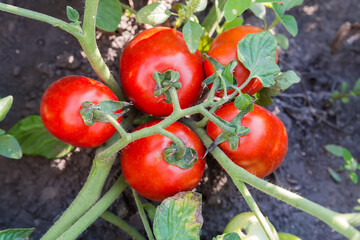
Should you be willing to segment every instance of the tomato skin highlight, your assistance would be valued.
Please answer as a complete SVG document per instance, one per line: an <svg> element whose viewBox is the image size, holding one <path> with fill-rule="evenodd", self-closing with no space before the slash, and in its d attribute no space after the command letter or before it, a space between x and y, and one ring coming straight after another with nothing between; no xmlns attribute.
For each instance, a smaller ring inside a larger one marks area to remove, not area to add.
<svg viewBox="0 0 360 240"><path fill-rule="evenodd" d="M105 100L113 100L118 101L116 95L105 85L95 80L80 76L66 76L52 83L45 92L42 98L40 108L40 113L42 121L46 129L54 136L62 141L71 145L86 148L92 148L100 145L110 138L114 134L116 130L110 123L96 122L91 126L86 126L80 114L81 106L83 102L88 101L97 104ZM121 122L121 117L117 120Z"/></svg>
<svg viewBox="0 0 360 240"><path fill-rule="evenodd" d="M263 32L264 30L260 28L253 26L245 25L228 29L216 37L212 43L209 49L208 55L213 57L222 64L225 65L233 60L237 60L238 64L235 68L233 74L238 83L238 86L240 86L246 81L250 74L250 71L244 67L244 66L238 59L237 52L237 48L238 42L249 34L254 33ZM259 79L253 78L241 91L250 95L254 94L263 88L263 86ZM204 65L205 76L206 78L210 76L214 73L214 69L211 63L207 60L205 60ZM218 97L223 97L223 90L214 94ZM228 90L227 93L230 94L234 92L234 90ZM276 53L275 61L277 62L277 55ZM211 88L212 84L208 86Z"/></svg>
<svg viewBox="0 0 360 240"><path fill-rule="evenodd" d="M142 32L129 42L123 50L120 60L120 77L121 85L126 95L133 104L141 111L154 116L166 116L171 114L173 109L172 104L161 100L165 98L164 94L158 97L153 96L156 83L152 76L154 71L161 72L171 69L180 73L180 81L182 86L177 92L179 97L180 107L185 108L192 106L199 98L202 92L202 88L201 84L204 79L203 66L203 60L199 51L191 54L188 49L181 33L173 29L165 27L155 27Z"/></svg>
<svg viewBox="0 0 360 240"><path fill-rule="evenodd" d="M239 147L235 151L231 150L230 146L228 141L221 143L219 146L224 152L234 163L260 178L262 178L272 173L279 167L286 155L288 144L287 130L279 118L266 109L258 105L254 105L254 110L246 114L243 118L241 123L242 125L250 128L250 133L239 138ZM241 111L236 108L233 102L231 102L224 105L215 112L215 115L229 122ZM206 130L211 139L216 140L214 139L223 131L213 123L209 121Z"/></svg>
<svg viewBox="0 0 360 240"><path fill-rule="evenodd" d="M124 176L129 185L137 191L141 195L153 201L161 201L166 198L172 196L181 191L187 191L192 189L201 181L205 166L205 150L201 141L193 131L185 125L176 121L165 129L170 132L181 138L187 147L192 147L198 154L198 159L192 167L188 169L183 169L175 165L170 164L164 159L163 150L172 144L172 140L162 135L158 134L139 139L131 143L122 150L121 155L121 165ZM155 120L139 126L135 131L157 124L161 120Z"/></svg>

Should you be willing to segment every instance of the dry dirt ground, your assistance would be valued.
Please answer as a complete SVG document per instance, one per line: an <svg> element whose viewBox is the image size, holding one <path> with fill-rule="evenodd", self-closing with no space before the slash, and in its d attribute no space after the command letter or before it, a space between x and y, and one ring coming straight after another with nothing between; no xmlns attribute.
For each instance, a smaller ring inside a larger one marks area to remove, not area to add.
<svg viewBox="0 0 360 240"><path fill-rule="evenodd" d="M355 157L360 158L360 97L347 104L336 102L325 107L326 101L334 89L338 89L342 82L348 82L351 87L360 76L360 45L359 41L350 46L344 46L337 55L331 55L329 46L338 28L346 21L355 22L359 20L360 6L357 0L305 0L305 4L291 11L298 21L300 34L295 38L290 38L290 47L288 51L280 51L279 62L282 71L292 69L301 76L302 82L278 97L270 109L276 111L287 127L289 138L289 149L285 161L277 171L269 177L270 181L334 210L341 212L350 212L357 203L360 193L359 184L353 184L344 172L340 175L344 180L340 183L334 182L328 173L327 168L337 169L342 163L341 159L327 155L322 146L329 144L337 144L347 147ZM14 104L6 119L1 124L1 128L7 130L20 119L33 114L39 114L39 106L41 97L46 88L57 79L66 75L82 75L93 78L97 78L82 53L79 45L73 37L62 31L46 24L0 12L0 98L10 94L14 96ZM34 238L38 239L52 224L66 208L79 191L89 172L94 151L81 149L66 158L51 161L40 157L25 156L20 160L13 160L0 157L0 229L20 227L35 227ZM203 194L203 209L204 223L202 239L208 239L221 233L227 222L239 212L248 211L248 207L231 181L213 159L208 159L208 166L203 179L197 190ZM290 232L306 240L339 240L344 238L320 221L305 213L287 205L254 189L250 189L262 210L269 218L278 231ZM135 24L133 19L124 19L115 34L98 34L101 51L116 78L118 78L118 61L121 50L125 43L144 27ZM7 0L6 3L14 3L19 6L45 13L66 20L65 8L68 4L82 12L84 1L27 0L19 1ZM129 239L122 231L99 218L79 239L89 240L108 239L106 240ZM113 205L110 210L126 220L144 233L139 217L136 212L130 192L126 191ZM121 171L117 160L106 187ZM245 23L260 23L247 12ZM277 27L277 31L284 32L283 27Z"/></svg>

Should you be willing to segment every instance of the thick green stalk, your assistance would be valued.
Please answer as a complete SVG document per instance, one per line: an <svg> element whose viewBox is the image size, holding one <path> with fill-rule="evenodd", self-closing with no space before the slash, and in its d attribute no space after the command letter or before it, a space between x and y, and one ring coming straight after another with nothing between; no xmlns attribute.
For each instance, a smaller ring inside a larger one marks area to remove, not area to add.
<svg viewBox="0 0 360 240"><path fill-rule="evenodd" d="M75 199L69 207L64 213L46 233L40 240L52 240L57 238L84 214L98 199L101 194L102 189L106 179L115 159L115 155L113 155L107 159L100 159L95 156L91 170L87 180L85 184Z"/></svg>
<svg viewBox="0 0 360 240"><path fill-rule="evenodd" d="M170 92L171 100L173 107L174 110L172 111L177 111L181 110L181 107L179 101L178 95L176 89L173 87L172 86L169 90Z"/></svg>
<svg viewBox="0 0 360 240"><path fill-rule="evenodd" d="M332 211L301 196L256 177L234 163L217 147L212 149L211 153L234 181L237 179L247 183L252 186L260 190L305 212L323 221L335 230L349 239L356 240L360 240L360 232L351 225L342 214ZM212 141L206 133L204 129L196 127L196 123L190 120L183 121L194 130L204 143L206 147L209 147Z"/></svg>
<svg viewBox="0 0 360 240"><path fill-rule="evenodd" d="M101 199L94 205L80 218L67 230L58 238L53 238L51 239L64 240L74 240L87 228L98 218L103 214L106 210L116 199L126 188L128 185L123 176L120 176L118 180L115 183Z"/></svg>
<svg viewBox="0 0 360 240"><path fill-rule="evenodd" d="M118 227L127 233L135 239L138 240L146 240L138 231L128 224L123 220L112 213L107 211L105 211L100 217Z"/></svg>
<svg viewBox="0 0 360 240"><path fill-rule="evenodd" d="M147 220L147 216L146 215L142 204L138 194L137 193L133 188L132 190L133 194L138 210L142 221L146 232L149 239L150 240L155 240L154 236L149 223Z"/></svg>
<svg viewBox="0 0 360 240"><path fill-rule="evenodd" d="M235 179L233 179L234 184L235 184L241 193L248 205L259 221L262 227L270 240L278 240L278 238L274 235L268 222L262 213L255 201L252 197L251 194L246 186L242 181Z"/></svg>

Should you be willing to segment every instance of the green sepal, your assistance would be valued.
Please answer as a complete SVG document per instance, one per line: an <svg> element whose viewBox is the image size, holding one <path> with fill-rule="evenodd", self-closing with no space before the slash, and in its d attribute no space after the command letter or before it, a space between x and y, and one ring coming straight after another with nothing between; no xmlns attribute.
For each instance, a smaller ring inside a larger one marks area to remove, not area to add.
<svg viewBox="0 0 360 240"><path fill-rule="evenodd" d="M213 240L241 240L240 236L235 232L230 232L232 233L227 233L220 235L217 236L212 239Z"/></svg>
<svg viewBox="0 0 360 240"><path fill-rule="evenodd" d="M203 81L203 84L207 85L219 80L219 85L217 89L217 91L221 91L222 90L226 91L228 89L233 89L233 86L237 86L237 82L233 75L233 72L238 63L236 60L234 60L230 62L226 65L224 66L220 63L214 58L210 56L206 56L207 59L212 65L215 71L214 73Z"/></svg>
<svg viewBox="0 0 360 240"><path fill-rule="evenodd" d="M157 98L158 97L163 94L165 95L166 99L164 99L166 103L171 103L171 98L169 90L172 86L173 87L177 90L181 88L183 86L182 85L179 81L180 77L180 73L176 71L172 70L168 70L164 72L157 72L155 71L152 76L156 83L154 94Z"/></svg>
<svg viewBox="0 0 360 240"><path fill-rule="evenodd" d="M34 230L34 228L16 228L12 229L0 230L0 239L3 240L28 240L30 235L31 235Z"/></svg>
<svg viewBox="0 0 360 240"><path fill-rule="evenodd" d="M0 99L0 121L1 121L5 118L7 114L10 109L13 102L13 97L10 95L6 97Z"/></svg>
<svg viewBox="0 0 360 240"><path fill-rule="evenodd" d="M250 95L242 93L241 93L235 98L234 103L235 107L240 110L243 110L251 104L252 104L252 109L254 104L253 98Z"/></svg>
<svg viewBox="0 0 360 240"><path fill-rule="evenodd" d="M201 214L202 200L201 194L194 192L180 192L172 197L166 198L157 208L154 221L153 228L154 235L157 240L179 239L194 240L198 240L200 237L200 230L203 223L203 219Z"/></svg>
<svg viewBox="0 0 360 240"><path fill-rule="evenodd" d="M171 144L171 145L163 150L164 157L166 161L170 164L175 165L183 169L188 169L192 167L194 165L198 158L198 156L197 151L190 147L185 147L185 151L184 155L179 158L176 153L178 153L179 149L179 147L174 143Z"/></svg>
<svg viewBox="0 0 360 240"><path fill-rule="evenodd" d="M82 105L82 107L80 111L81 117L83 118L84 122L87 126L92 126L96 121L105 122L109 122L109 121L105 116L105 115L109 115L114 118L117 119L125 113L127 112L125 111L120 112L122 113L114 113L122 108L131 105L130 103L121 101L106 100L98 104L94 104L88 101L85 101Z"/></svg>

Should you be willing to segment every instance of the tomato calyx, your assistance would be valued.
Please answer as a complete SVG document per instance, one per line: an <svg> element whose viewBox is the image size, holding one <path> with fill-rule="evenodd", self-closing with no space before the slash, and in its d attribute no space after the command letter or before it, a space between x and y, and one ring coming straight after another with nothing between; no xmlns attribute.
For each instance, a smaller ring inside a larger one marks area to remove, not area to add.
<svg viewBox="0 0 360 240"><path fill-rule="evenodd" d="M182 149L180 149L184 146L179 146L173 142L171 145L163 150L164 158L169 164L175 165L183 169L188 169L192 167L195 163L198 158L198 153L193 148L189 147L185 147Z"/></svg>
<svg viewBox="0 0 360 240"><path fill-rule="evenodd" d="M228 89L236 89L237 83L237 81L233 75L234 70L238 63L235 59L224 66L214 58L210 56L206 55L207 60L211 63L215 71L214 73L203 81L203 84L208 85L213 83L216 81L220 82L219 83L217 88L216 91L220 91L224 90L225 96Z"/></svg>
<svg viewBox="0 0 360 240"><path fill-rule="evenodd" d="M230 123L218 117L219 120L225 124L233 129L233 131L228 131L224 130L212 143L207 150L205 156L213 148L218 145L228 140L231 150L236 150L239 146L239 138L246 135L251 132L249 128L241 125L242 118L248 113L254 109L254 103L252 99L249 95L241 93L235 100L235 107L241 110L233 119Z"/></svg>
<svg viewBox="0 0 360 240"><path fill-rule="evenodd" d="M84 122L87 126L92 126L96 121L105 122L109 122L108 118L105 116L110 116L114 118L115 119L117 119L126 113L129 110L124 110L120 112L116 112L118 111L124 107L129 106L132 104L130 103L122 101L105 100L97 104L94 104L88 101L86 101L82 103L82 107L80 111L80 114Z"/></svg>
<svg viewBox="0 0 360 240"><path fill-rule="evenodd" d="M170 69L163 72L159 72L155 71L152 75L156 83L154 94L157 98L158 97L163 94L165 95L166 99L163 100L167 103L171 103L170 88L173 87L177 90L181 88L183 86L182 85L179 81L180 77L180 73L176 71Z"/></svg>

